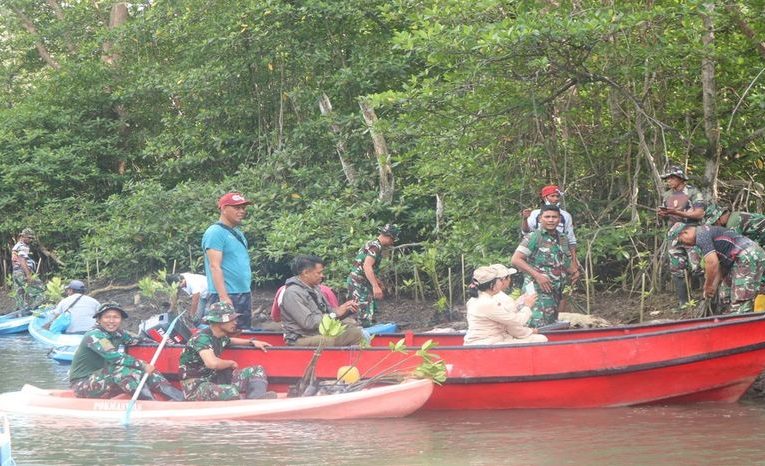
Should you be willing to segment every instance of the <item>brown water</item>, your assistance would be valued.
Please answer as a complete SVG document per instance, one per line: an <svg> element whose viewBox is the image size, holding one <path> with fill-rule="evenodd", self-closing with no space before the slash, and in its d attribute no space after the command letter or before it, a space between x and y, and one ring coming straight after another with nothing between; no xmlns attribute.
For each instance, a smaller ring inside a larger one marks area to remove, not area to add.
<svg viewBox="0 0 765 466"><path fill-rule="evenodd" d="M581 464L596 465L634 464L765 464L765 404L733 404L729 405L697 405L585 410L529 410L478 412L424 412L405 419L360 421L147 425L124 427L119 425L66 423L50 419L10 416L14 455L18 465L163 464L181 465L302 464L392 464L487 465L504 464L537 465ZM45 357L46 350L26 335L0 337L0 392L19 389L25 382L43 387L65 388L67 367L57 365Z"/></svg>

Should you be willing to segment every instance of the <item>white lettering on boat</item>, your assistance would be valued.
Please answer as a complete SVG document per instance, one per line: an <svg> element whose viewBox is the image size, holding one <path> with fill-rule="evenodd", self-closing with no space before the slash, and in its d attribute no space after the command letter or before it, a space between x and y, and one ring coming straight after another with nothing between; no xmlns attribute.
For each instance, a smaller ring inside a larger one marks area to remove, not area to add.
<svg viewBox="0 0 765 466"><path fill-rule="evenodd" d="M127 409L128 403L127 401L117 400L106 400L102 401L98 401L93 404L93 411L124 411ZM133 408L133 410L140 410L140 405L136 404Z"/></svg>

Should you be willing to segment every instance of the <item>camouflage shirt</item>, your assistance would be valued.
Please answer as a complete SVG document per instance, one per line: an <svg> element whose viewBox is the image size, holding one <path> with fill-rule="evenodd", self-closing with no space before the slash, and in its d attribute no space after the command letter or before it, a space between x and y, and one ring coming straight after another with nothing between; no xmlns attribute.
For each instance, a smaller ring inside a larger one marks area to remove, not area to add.
<svg viewBox="0 0 765 466"><path fill-rule="evenodd" d="M726 227L735 231L751 239L765 248L765 215L761 214L745 212L732 212L727 222Z"/></svg>
<svg viewBox="0 0 765 466"><path fill-rule="evenodd" d="M138 369L144 369L145 363L125 353L125 349L130 345L139 342L136 338L121 329L110 333L98 325L95 328L85 333L84 337L75 353L70 371L70 381L86 377L111 365L118 365Z"/></svg>
<svg viewBox="0 0 765 466"><path fill-rule="evenodd" d="M199 354L202 350L212 349L216 357L220 357L224 349L229 346L231 341L229 337L225 336L218 338L213 335L211 329L208 328L201 331L190 339L180 356L180 366L179 371L181 380L196 378L212 379L216 375L216 371L205 366L204 362Z"/></svg>
<svg viewBox="0 0 765 466"><path fill-rule="evenodd" d="M377 276L382 260L382 251L383 247L378 238L367 242L358 252L355 258L348 279L348 283L352 282L370 285L363 270L363 264L367 257L372 257L374 260L373 270Z"/></svg>
<svg viewBox="0 0 765 466"><path fill-rule="evenodd" d="M565 235L560 234L557 230L551 233L546 230L536 230L523 239L516 249L516 251L526 255L526 262L552 280L558 281L562 279L565 272L571 265L571 256L567 238Z"/></svg>
<svg viewBox="0 0 765 466"><path fill-rule="evenodd" d="M690 185L686 184L683 189L679 191L671 190L667 190L663 195L662 206L672 209L687 211L697 208L705 209L707 203L702 194L698 189ZM680 222L684 222L690 224L698 224L699 220L688 219L680 217L670 216L669 221L670 225Z"/></svg>

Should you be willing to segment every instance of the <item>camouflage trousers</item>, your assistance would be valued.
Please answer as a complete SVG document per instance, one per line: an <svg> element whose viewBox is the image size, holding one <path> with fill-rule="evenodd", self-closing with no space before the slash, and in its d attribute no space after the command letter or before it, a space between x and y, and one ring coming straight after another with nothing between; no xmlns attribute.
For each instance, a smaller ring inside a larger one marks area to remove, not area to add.
<svg viewBox="0 0 765 466"><path fill-rule="evenodd" d="M374 299L371 286L359 283L353 281L349 281L348 286L348 298L358 302L358 314L357 319L363 327L367 327L375 323L374 315L376 310L376 303Z"/></svg>
<svg viewBox="0 0 765 466"><path fill-rule="evenodd" d="M110 398L123 393L132 395L137 389L144 372L135 368L118 365L111 365L94 373L87 377L76 380L71 383L71 387L77 397L84 398ZM161 384L170 384L161 374L154 372L147 378L146 385L151 389L157 389Z"/></svg>
<svg viewBox="0 0 765 466"><path fill-rule="evenodd" d="M217 375L210 379L204 378L192 378L183 380L181 384L186 400L193 401L220 401L244 399L248 398L248 394L254 390L260 395L266 392L267 380L265 370L261 365L256 366L250 366L240 369L218 371Z"/></svg>
<svg viewBox="0 0 765 466"><path fill-rule="evenodd" d="M743 250L737 257L729 272L724 278L719 289L718 294L725 313L741 313L752 312L755 299L759 293L765 293L765 251L756 244L752 244Z"/></svg>
<svg viewBox="0 0 765 466"><path fill-rule="evenodd" d="M17 270L12 273L15 294L15 298L17 309L27 309L39 306L44 300L44 291L42 282L37 279L27 283L26 276L23 271Z"/></svg>
<svg viewBox="0 0 765 466"><path fill-rule="evenodd" d="M552 291L549 293L542 291L532 279L527 276L524 283L524 290L530 282L533 283L537 294L537 299L532 309L531 317L527 325L532 328L536 328L556 322L558 317L560 302L561 304L563 290L565 282L561 280L554 280L552 283Z"/></svg>
<svg viewBox="0 0 765 466"><path fill-rule="evenodd" d="M700 249L696 246L689 247L678 244L676 247L671 247L668 249L669 261L669 270L672 277L681 277L685 278L685 271L687 270L692 274L696 274L701 272L701 256Z"/></svg>

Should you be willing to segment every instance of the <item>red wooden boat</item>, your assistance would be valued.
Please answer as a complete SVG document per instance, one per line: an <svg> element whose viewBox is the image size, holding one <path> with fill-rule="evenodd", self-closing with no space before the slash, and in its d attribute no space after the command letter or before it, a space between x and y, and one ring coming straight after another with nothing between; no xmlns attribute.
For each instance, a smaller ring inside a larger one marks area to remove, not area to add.
<svg viewBox="0 0 765 466"><path fill-rule="evenodd" d="M765 368L765 314L742 315L598 329L556 331L547 333L550 342L518 345L462 346L462 334L410 334L377 336L371 348L326 348L316 366L316 376L327 379L335 378L338 366L355 364L365 376L372 376L407 356L388 350L388 343L403 338L413 351L429 338L440 344L433 352L446 361L447 379L443 385L435 388L424 409L478 409L611 407L655 403L680 403L709 401L736 402ZM277 346L265 353L251 348L230 348L222 357L237 360L240 366L258 364L265 366L270 383L278 390L296 382L303 373L313 354L313 348L284 347L280 334L261 333L256 336ZM166 347L155 367L166 375L177 376L180 346ZM149 360L154 352L154 345L130 347L130 354Z"/></svg>
<svg viewBox="0 0 765 466"><path fill-rule="evenodd" d="M269 399L265 400L199 401L174 402L166 401L137 401L131 413L131 422L151 421L158 422L243 420L248 421L363 419L403 417L421 408L431 394L433 385L429 379L407 381L394 385L380 386L358 391L310 397ZM113 421L116 426L123 418L129 401L127 396L110 399L75 398L71 390L47 390L26 384L20 391L0 394L0 411L69 419L86 419L102 421Z"/></svg>

